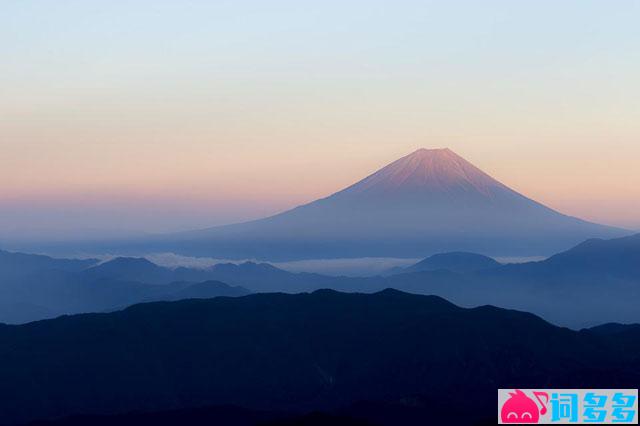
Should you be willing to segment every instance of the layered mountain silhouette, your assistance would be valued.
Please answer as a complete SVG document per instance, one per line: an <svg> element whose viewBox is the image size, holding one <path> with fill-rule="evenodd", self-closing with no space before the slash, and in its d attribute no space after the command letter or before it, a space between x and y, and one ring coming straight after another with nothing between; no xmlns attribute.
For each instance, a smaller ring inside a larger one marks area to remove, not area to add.
<svg viewBox="0 0 640 426"><path fill-rule="evenodd" d="M81 260L51 258L46 256L7 252L0 252L0 322L19 323L54 317L59 315L86 312L99 312L120 309L142 301L177 300L187 298L209 298L219 296L239 296L249 294L247 289L237 286L231 286L213 279L213 275L206 271L183 268L171 269L161 267L141 258L118 258L102 263L95 259Z"/></svg>
<svg viewBox="0 0 640 426"><path fill-rule="evenodd" d="M347 294L324 289L311 294L260 294L241 297L142 304L115 313L78 315L16 326L0 325L0 423L10 424L32 420L83 414L108 414L179 409L212 405L235 405L251 410L310 412L315 410L356 414L379 425L416 424L472 424L485 417L495 422L496 388L634 388L640 380L640 331L631 327L623 333L578 332L552 325L531 314L485 306L466 310L435 296L417 296L389 289L375 294Z"/></svg>
<svg viewBox="0 0 640 426"><path fill-rule="evenodd" d="M467 307L489 304L533 312L557 324L578 328L608 322L640 322L640 239L638 235L608 240L588 240L567 251L559 253L543 261L502 265L485 256L471 253L446 253L432 256L408 268L386 276L358 277L339 277L310 273L292 273L265 263L244 262L240 264L224 263L203 269L165 268L141 258L118 258L99 264L53 259L43 263L54 269L42 269L42 264L24 263L22 268L14 267L0 282L0 322L19 323L73 313L109 311L144 301L245 294L249 292L276 292L295 293L327 288L348 292L375 292L389 287L413 293L438 295ZM4 252L5 259L15 256L23 260L31 256ZM33 256L42 263L42 256ZM63 270L71 265L71 270Z"/></svg>
<svg viewBox="0 0 640 426"><path fill-rule="evenodd" d="M59 259L43 255L18 253L0 250L0 280L7 280L42 271L52 270L67 271L80 271L97 264L99 261L96 259Z"/></svg>
<svg viewBox="0 0 640 426"><path fill-rule="evenodd" d="M448 251L468 251L499 255L548 255L592 237L612 237L625 235L624 230L591 223L559 213L514 191L491 177L449 149L420 149L392 163L359 182L330 196L271 217L250 222L160 237L137 246L141 250L166 250L181 253L229 258L286 259L380 256L417 257Z"/></svg>

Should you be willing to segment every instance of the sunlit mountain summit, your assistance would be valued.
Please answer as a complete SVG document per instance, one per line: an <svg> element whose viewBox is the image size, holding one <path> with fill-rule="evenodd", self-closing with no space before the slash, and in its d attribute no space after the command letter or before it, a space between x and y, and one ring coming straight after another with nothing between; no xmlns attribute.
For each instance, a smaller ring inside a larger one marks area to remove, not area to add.
<svg viewBox="0 0 640 426"><path fill-rule="evenodd" d="M329 196L264 219L159 237L140 245L154 250L161 249L192 255L270 259L328 258L377 256L420 257L439 252L462 250L494 255L545 255L574 245L587 238L620 236L626 234L624 230L592 223L560 213L520 194L490 176L449 149L420 149L393 162L358 182Z"/></svg>

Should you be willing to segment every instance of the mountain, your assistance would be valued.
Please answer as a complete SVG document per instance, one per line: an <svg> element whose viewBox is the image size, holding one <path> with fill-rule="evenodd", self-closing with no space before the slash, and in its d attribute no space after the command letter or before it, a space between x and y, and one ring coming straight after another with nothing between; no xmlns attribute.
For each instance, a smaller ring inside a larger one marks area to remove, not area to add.
<svg viewBox="0 0 640 426"><path fill-rule="evenodd" d="M185 282L177 282L163 285L149 284L141 282L104 279L94 281L86 280L79 276L69 275L54 277L44 275L35 277L19 286L2 284L1 287L12 293L0 303L0 323L22 323L50 318L65 314L112 311L138 303L151 301L176 300L191 298L209 298L221 296L233 297L250 294L249 290L239 286L232 286L216 281L206 281L201 283Z"/></svg>
<svg viewBox="0 0 640 426"><path fill-rule="evenodd" d="M389 289L375 294L348 294L322 289L310 294L259 294L236 298L219 298L143 304L108 314L85 314L15 326L0 325L0 423L6 424L66 416L169 410L212 405L233 405L248 409L286 412L335 411L359 412L375 424L430 424L456 412L455 424L469 424L485 417L495 421L495 389L500 388L634 388L640 381L639 332L633 330L619 341L616 336L556 327L531 314L485 306L466 310L435 296L417 296ZM384 415L394 410L391 420Z"/></svg>
<svg viewBox="0 0 640 426"><path fill-rule="evenodd" d="M87 269L82 273L86 278L94 280L101 279L136 281L152 284L166 284L177 281L201 282L212 278L205 270L192 268L186 268L182 267L173 269L159 266L144 258L124 257L119 257Z"/></svg>
<svg viewBox="0 0 640 426"><path fill-rule="evenodd" d="M295 292L312 290L322 287L331 287L334 278L312 273L291 273L267 263L258 263L249 261L237 264L233 263L219 263L208 268L198 269L182 267L173 269L157 265L144 258L119 257L83 271L83 275L91 280L104 279L126 281L135 281L153 284L167 284L181 281L196 282L215 280L246 287L258 292L268 292L272 291Z"/></svg>
<svg viewBox="0 0 640 426"><path fill-rule="evenodd" d="M438 295L466 307L487 304L533 312L556 324L577 328L587 327L606 322L640 322L640 272L637 267L640 256L640 235L608 240L589 240L543 261L495 266L491 259L469 254L452 253L427 259L428 270L408 271L386 276L360 277L338 277L309 273L292 273L265 263L218 264L206 269L164 268L142 259L121 258L79 271L44 270L36 274L28 274L19 279L0 281L0 322L19 323L71 313L106 311L149 300L174 300L181 297L204 297L208 295L231 295L227 291L208 293L208 284L185 291L187 284L216 281L243 288L241 291L298 293L327 288L348 292L372 293L387 288L393 288L413 293ZM478 265L494 266L487 269Z"/></svg>
<svg viewBox="0 0 640 426"><path fill-rule="evenodd" d="M387 284L400 289L440 295L465 306L473 306L484 303L534 312L553 322L574 327L583 327L605 322L620 322L627 323L640 322L640 312L637 308L640 300L640 233L632 236L606 240L589 240L542 261L506 265L463 274L452 274L441 280L433 278L433 273L401 274L390 278Z"/></svg>
<svg viewBox="0 0 640 426"><path fill-rule="evenodd" d="M620 335L628 333L633 333L640 332L640 324L628 324L612 323L608 323L597 326L589 328L588 331L602 335Z"/></svg>
<svg viewBox="0 0 640 426"><path fill-rule="evenodd" d="M42 255L19 253L0 250L0 281L14 279L26 276L47 270L70 271L80 271L98 263L98 259L60 259Z"/></svg>
<svg viewBox="0 0 640 426"><path fill-rule="evenodd" d="M321 288L334 288L340 282L342 277L334 277L311 273L291 273L267 263L244 262L240 264L226 263L217 264L211 267L207 271L213 279L236 285L240 285L248 288L255 292L282 292L291 293L311 291Z"/></svg>
<svg viewBox="0 0 640 426"><path fill-rule="evenodd" d="M217 281L207 281L199 283L174 283L174 285L182 286L182 289L172 293L170 293L162 297L162 299L167 300L198 299L203 299L217 297L235 297L244 296L250 294L251 292L243 287L235 286L230 286L224 283Z"/></svg>
<svg viewBox="0 0 640 426"><path fill-rule="evenodd" d="M489 257L479 254L463 252L440 253L429 257L417 263L398 271L403 273L410 272L431 271L441 269L464 273L493 268L500 266L500 263Z"/></svg>
<svg viewBox="0 0 640 426"><path fill-rule="evenodd" d="M118 257L87 269L84 273L87 277L94 279L114 279L137 280L142 279L150 282L163 281L170 271L155 264L143 258L122 257Z"/></svg>
<svg viewBox="0 0 640 426"><path fill-rule="evenodd" d="M452 261L445 267L440 267L435 270L408 272L388 276L366 277L329 277L316 274L296 274L277 269L269 265L220 265L211 269L213 278L235 285L240 285L254 291L280 291L292 293L327 288L350 292L376 292L388 287L418 294L431 294L441 296L458 304L469 307L487 304L533 312L554 323L575 328L587 327L606 322L640 322L640 273L637 261L640 257L640 234L632 236L608 240L590 240L542 261L517 264L495 265L489 261L494 267L477 269L470 267L467 272L461 271L452 260L459 259L458 255L442 257L439 266L444 266L444 260Z"/></svg>
<svg viewBox="0 0 640 426"><path fill-rule="evenodd" d="M126 248L133 251L169 251L191 255L201 255L223 258L250 258L271 260L317 258L368 257L418 257L446 251L467 251L509 256L520 255L548 255L592 237L613 237L625 235L627 231L588 222L561 214L512 190L448 149L420 149L392 163L357 183L330 196L270 217L250 222L176 234L132 243Z"/></svg>
<svg viewBox="0 0 640 426"><path fill-rule="evenodd" d="M620 279L640 280L640 233L626 237L608 240L598 239L590 239L569 250L555 255L544 262L535 265L549 272L562 273L579 273L583 275L598 276L606 275Z"/></svg>
<svg viewBox="0 0 640 426"><path fill-rule="evenodd" d="M0 323L21 323L53 317L64 314L110 311L145 301L176 300L183 298L197 298L247 295L250 291L239 286L233 287L218 281L214 281L213 274L203 270L182 268L172 269L160 267L144 259L134 258L120 258L97 264L97 260L81 261L49 258L45 256L0 252L0 263L5 262L7 267L0 270ZM13 264L12 259L18 259Z"/></svg>
<svg viewBox="0 0 640 426"><path fill-rule="evenodd" d="M614 288L625 284L629 286L629 290L635 292L640 289L640 233L630 236L607 240L597 239L590 239L570 249L552 256L544 261L505 265L501 268L485 271L485 274L493 279L511 279L516 278L521 282L537 283L541 286L558 286L566 290L575 289L585 290L591 288L610 291Z"/></svg>
<svg viewBox="0 0 640 426"><path fill-rule="evenodd" d="M0 322L23 322L56 316L61 312L48 304L48 294L55 298L57 290L54 284L60 277L64 277L65 285L69 283L68 278L98 263L98 259L60 259L42 255L19 253L0 250ZM33 282L41 282L48 284L37 289L33 286ZM47 277L43 282L42 277Z"/></svg>

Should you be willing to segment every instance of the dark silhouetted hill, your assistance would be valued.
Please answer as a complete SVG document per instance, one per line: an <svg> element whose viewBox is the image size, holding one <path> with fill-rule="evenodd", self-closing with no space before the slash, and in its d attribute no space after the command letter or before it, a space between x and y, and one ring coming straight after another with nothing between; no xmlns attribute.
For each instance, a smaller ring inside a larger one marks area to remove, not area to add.
<svg viewBox="0 0 640 426"><path fill-rule="evenodd" d="M178 409L210 405L234 405L253 410L310 412L314 411L355 413L360 402L370 407L367 411L385 424L390 412L424 425L444 414L436 407L446 407L448 415L453 401L461 419L472 412L476 418L495 417L495 393L497 388L632 388L640 382L640 352L629 350L630 338L620 343L614 337L556 327L531 314L487 306L471 309L460 308L439 297L413 295L389 289L375 294L348 294L322 289L311 294L259 294L239 297L142 304L115 313L78 315L16 326L0 325L0 411L5 423L83 414L103 414Z"/></svg>

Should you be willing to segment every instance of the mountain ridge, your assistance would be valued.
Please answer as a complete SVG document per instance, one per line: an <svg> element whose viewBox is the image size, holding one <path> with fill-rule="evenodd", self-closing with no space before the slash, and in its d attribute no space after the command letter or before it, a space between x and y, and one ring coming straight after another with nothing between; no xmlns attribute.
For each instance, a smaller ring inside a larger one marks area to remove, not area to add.
<svg viewBox="0 0 640 426"><path fill-rule="evenodd" d="M463 306L490 304L533 312L557 324L580 328L606 322L640 322L637 306L640 300L640 234L632 236L608 240L591 240L542 261L513 264L497 265L484 256L474 254L451 258L451 253L435 257L438 262L429 264L426 271L394 270L383 276L356 277L330 276L314 273L290 272L266 263L219 264L205 269L167 268L155 265L149 270L147 262L137 260L108 262L77 272L53 270L15 271L18 279L6 278L0 281L0 322L22 322L67 313L107 310L159 296L165 300L181 296L168 294L182 288L172 288L178 281L195 283L213 280L259 292L280 292L291 293L306 292L321 288L332 288L340 291L369 293L392 288L419 294L436 294ZM18 304L29 309L21 315L15 315ZM113 265L140 265L144 268L115 268ZM199 291L198 295L213 294Z"/></svg>
<svg viewBox="0 0 640 426"><path fill-rule="evenodd" d="M486 306L466 310L436 296L411 295L391 289L370 295L322 290L316 292L291 295L278 293L139 304L118 312L69 316L17 326L0 325L0 342L12 350L0 352L0 407L0 424L72 415L180 408L190 405L229 404L260 410L332 410L361 401L384 403L411 398L451 398L461 391L476 396L459 401L459 409L480 408L483 414L495 416L495 388L536 388L552 383L560 388L630 387L640 379L637 330L618 337L557 327L532 314ZM429 424L430 410L425 410L419 424Z"/></svg>

